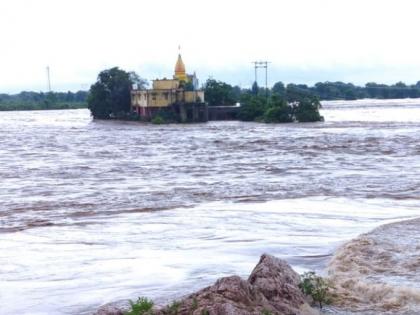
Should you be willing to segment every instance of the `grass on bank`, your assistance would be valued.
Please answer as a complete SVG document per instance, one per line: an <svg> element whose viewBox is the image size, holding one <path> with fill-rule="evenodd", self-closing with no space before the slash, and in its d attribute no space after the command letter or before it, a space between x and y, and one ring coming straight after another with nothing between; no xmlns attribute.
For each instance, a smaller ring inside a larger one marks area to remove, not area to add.
<svg viewBox="0 0 420 315"><path fill-rule="evenodd" d="M124 313L124 315L151 315L153 314L152 309L154 305L153 301L148 299L145 297L139 297L137 301L135 303L131 300L129 301L131 306L131 310L127 312Z"/></svg>

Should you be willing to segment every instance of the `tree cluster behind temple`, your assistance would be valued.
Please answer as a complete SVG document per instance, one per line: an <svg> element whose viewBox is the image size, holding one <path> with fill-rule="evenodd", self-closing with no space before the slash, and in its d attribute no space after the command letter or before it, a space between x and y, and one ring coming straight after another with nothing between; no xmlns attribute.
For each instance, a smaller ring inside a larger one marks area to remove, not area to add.
<svg viewBox="0 0 420 315"><path fill-rule="evenodd" d="M324 120L319 111L321 105L318 97L310 92L297 89L292 86L285 87L281 82L275 84L272 89L259 88L256 83L249 89L241 89L238 87L233 87L223 82L210 79L205 83L205 93L209 106L227 105L233 103L239 103L240 105L237 116L237 120L248 121L256 121L269 123L304 122L314 122Z"/></svg>

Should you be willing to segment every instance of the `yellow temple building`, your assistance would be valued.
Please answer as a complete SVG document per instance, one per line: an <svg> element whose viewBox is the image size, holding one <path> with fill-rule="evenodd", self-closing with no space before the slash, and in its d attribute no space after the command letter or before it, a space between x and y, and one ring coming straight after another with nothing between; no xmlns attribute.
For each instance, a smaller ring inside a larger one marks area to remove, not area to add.
<svg viewBox="0 0 420 315"><path fill-rule="evenodd" d="M198 80L195 74L189 75L186 71L185 65L179 53L175 67L174 74L172 79L165 79L167 78L153 80L152 89L145 90L141 90L134 88L131 92L131 103L132 111L137 113L143 120L149 120L159 114L166 113L170 113L181 122L200 122L208 120L207 105L205 104L204 91L199 89L198 84Z"/></svg>

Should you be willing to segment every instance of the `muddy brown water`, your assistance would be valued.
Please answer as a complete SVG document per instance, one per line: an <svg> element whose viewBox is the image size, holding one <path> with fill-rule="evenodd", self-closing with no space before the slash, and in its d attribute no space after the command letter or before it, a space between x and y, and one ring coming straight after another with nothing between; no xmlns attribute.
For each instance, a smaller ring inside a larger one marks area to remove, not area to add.
<svg viewBox="0 0 420 315"><path fill-rule="evenodd" d="M211 283L218 277L234 274L247 276L264 251L285 258L299 271L311 269L322 273L338 245L385 223L420 216L420 100L397 100L383 101L364 100L349 102L325 102L322 111L326 121L318 123L272 125L236 122L211 122L206 124L157 126L140 123L92 121L87 110L0 112L0 314L89 314L101 304L115 300L140 296L170 300Z"/></svg>

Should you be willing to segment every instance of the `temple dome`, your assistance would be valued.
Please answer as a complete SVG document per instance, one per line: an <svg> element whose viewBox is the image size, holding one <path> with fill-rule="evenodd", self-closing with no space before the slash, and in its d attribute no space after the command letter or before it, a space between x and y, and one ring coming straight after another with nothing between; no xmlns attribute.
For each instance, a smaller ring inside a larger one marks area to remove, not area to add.
<svg viewBox="0 0 420 315"><path fill-rule="evenodd" d="M178 56L178 57L175 68L175 75L179 75L180 74L182 75L186 73L185 66L182 60L181 55L180 53Z"/></svg>

